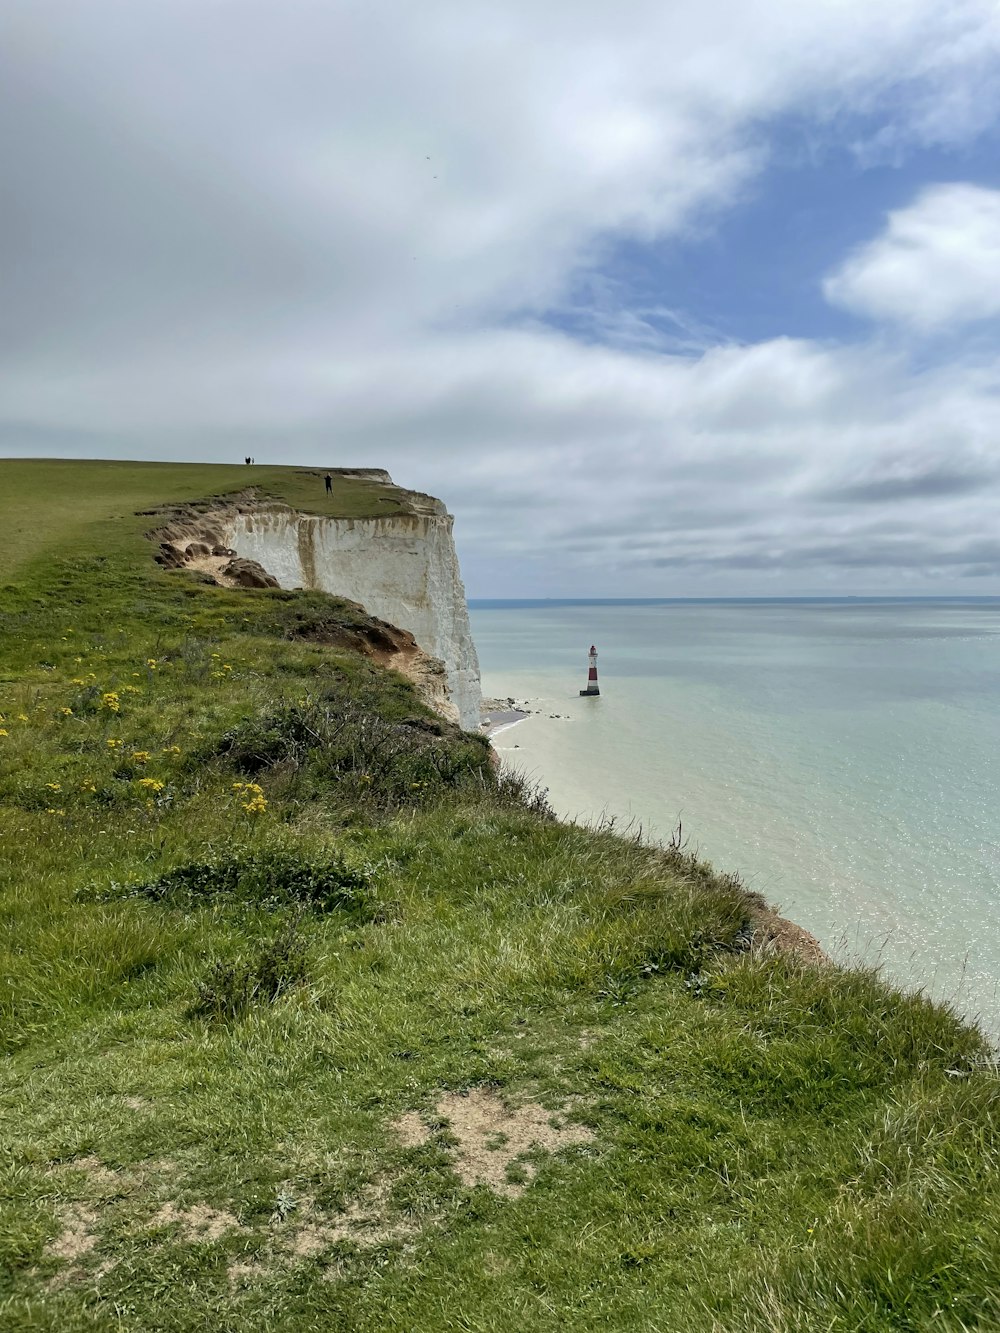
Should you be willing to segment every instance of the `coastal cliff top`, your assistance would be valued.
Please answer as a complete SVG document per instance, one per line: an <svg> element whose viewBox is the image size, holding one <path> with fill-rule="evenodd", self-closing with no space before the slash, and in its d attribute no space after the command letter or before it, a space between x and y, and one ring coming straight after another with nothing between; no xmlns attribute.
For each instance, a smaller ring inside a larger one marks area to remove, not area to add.
<svg viewBox="0 0 1000 1333"><path fill-rule="evenodd" d="M761 899L676 841L664 847L554 818L542 793L497 765L486 740L436 718L402 675L381 665L410 647L356 605L310 590L223 587L195 571L163 569L144 534L166 510L270 485L272 498L316 512L323 508L322 472L171 465L14 463L0 471L0 819L0 1273L0 1325L5 1329L176 1333L391 1329L729 1333L888 1333L997 1327L1000 1320L1000 1080L989 1043L949 1008L897 990L873 970L831 967L763 918ZM370 516L387 482L340 476L330 507Z"/></svg>
<svg viewBox="0 0 1000 1333"><path fill-rule="evenodd" d="M47 550L70 546L94 525L107 526L99 544L119 546L123 537L137 537L149 524L148 510L197 503L214 498L226 500L252 487L258 500L284 503L303 513L340 518L365 518L444 513L444 506L434 498L396 486L382 470L267 465L174 463L104 460L0 459L0 578L8 576ZM333 478L333 492L326 494L323 477L328 470Z"/></svg>

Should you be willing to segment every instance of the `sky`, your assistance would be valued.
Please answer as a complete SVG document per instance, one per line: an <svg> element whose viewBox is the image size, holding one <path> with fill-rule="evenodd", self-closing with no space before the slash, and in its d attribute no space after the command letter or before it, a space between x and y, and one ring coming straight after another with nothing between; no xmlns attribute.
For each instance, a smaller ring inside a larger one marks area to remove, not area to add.
<svg viewBox="0 0 1000 1333"><path fill-rule="evenodd" d="M523 0L402 3L363 0L6 0L0 9L0 455L169 459L386 467L400 484L441 496L452 511L467 588L472 597L1000 594L1000 6L996 0Z"/></svg>

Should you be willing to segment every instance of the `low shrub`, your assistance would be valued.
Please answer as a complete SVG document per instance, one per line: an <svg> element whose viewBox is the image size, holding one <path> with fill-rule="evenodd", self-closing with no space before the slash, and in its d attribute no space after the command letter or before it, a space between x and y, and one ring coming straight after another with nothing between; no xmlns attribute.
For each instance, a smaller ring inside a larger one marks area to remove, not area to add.
<svg viewBox="0 0 1000 1333"><path fill-rule="evenodd" d="M212 751L244 776L253 778L266 771L280 770L316 792L327 792L351 803L386 810L424 804L451 791L497 789L498 781L487 739L437 720L418 716L391 721L347 698L333 697L296 705L242 722L222 736Z"/></svg>
<svg viewBox="0 0 1000 1333"><path fill-rule="evenodd" d="M216 960L198 985L196 996L189 1010L189 1016L214 1021L235 1020L244 1015L251 1006L273 1002L292 989L304 983L308 975L306 944L298 930L298 922L294 921L250 957L241 957L234 960Z"/></svg>
<svg viewBox="0 0 1000 1333"><path fill-rule="evenodd" d="M225 898L271 911L300 906L319 913L341 910L367 920L376 915L370 869L351 866L340 856L313 859L281 849L266 849L227 855L183 864L148 882L112 887L88 896L101 898L142 898L171 905L197 906Z"/></svg>

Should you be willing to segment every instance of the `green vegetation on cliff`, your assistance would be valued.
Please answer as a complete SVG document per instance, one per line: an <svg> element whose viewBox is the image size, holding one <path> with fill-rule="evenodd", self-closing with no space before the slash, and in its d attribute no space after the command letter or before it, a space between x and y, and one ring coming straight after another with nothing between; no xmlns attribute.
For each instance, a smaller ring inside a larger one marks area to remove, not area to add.
<svg viewBox="0 0 1000 1333"><path fill-rule="evenodd" d="M349 648L367 629L358 608L318 594L224 589L154 564L148 510L235 491L248 483L310 511L362 515L409 503L394 487L340 479L328 504L317 475L295 469L0 462L0 1327L13 1330L540 1330L778 1331L992 1329L1000 1323L1000 1083L983 1038L946 1009L897 992L870 972L838 970L751 945L761 905L738 884L686 855L552 820L542 799L494 769L486 743L436 720L405 680Z"/></svg>

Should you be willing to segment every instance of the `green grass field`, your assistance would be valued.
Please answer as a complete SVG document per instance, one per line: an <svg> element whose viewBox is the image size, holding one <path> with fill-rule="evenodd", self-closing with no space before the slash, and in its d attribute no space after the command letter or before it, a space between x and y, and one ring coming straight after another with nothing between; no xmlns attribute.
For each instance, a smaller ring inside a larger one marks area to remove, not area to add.
<svg viewBox="0 0 1000 1333"><path fill-rule="evenodd" d="M737 881L672 848L658 849L552 819L538 795L493 768L484 743L434 720L403 679L331 644L358 612L321 594L221 589L155 565L141 509L230 493L248 484L313 512L378 513L409 498L373 484L340 482L327 509L320 474L289 469L117 463L4 462L0 468L0 1322L2 1330L329 1330L490 1333L573 1329L682 1333L985 1330L1000 1328L1000 1083L985 1040L945 1008L897 991L871 972L818 967L746 947L753 902Z"/></svg>

